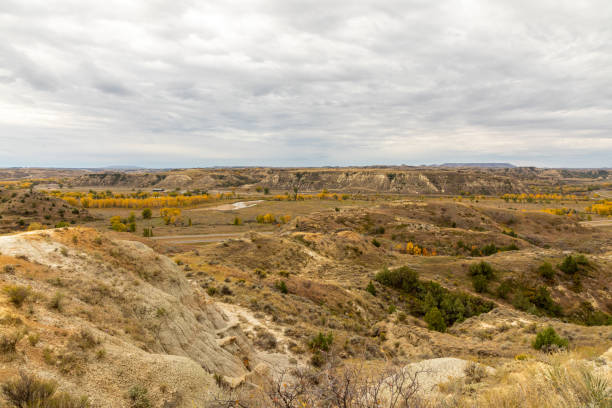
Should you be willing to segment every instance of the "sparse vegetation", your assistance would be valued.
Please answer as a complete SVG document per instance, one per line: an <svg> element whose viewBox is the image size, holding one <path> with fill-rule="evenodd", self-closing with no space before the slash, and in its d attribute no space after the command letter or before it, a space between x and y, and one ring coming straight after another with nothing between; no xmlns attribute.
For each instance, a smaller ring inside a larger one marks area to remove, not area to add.
<svg viewBox="0 0 612 408"><path fill-rule="evenodd" d="M134 385L129 389L128 394L129 402L131 408L148 408L152 407L148 394L148 390L144 387L140 385Z"/></svg>
<svg viewBox="0 0 612 408"><path fill-rule="evenodd" d="M287 294L288 293L288 289L286 284L285 281L281 280L280 280L275 283L275 287L279 292L283 294Z"/></svg>
<svg viewBox="0 0 612 408"><path fill-rule="evenodd" d="M2 384L2 392L10 407L19 408L32 408L36 407L45 408L89 408L90 404L87 397L74 397L68 394L57 391L57 383L53 381L43 380L31 375L22 372L18 378Z"/></svg>
<svg viewBox="0 0 612 408"><path fill-rule="evenodd" d="M331 346L333 342L333 335L331 332L327 334L320 332L309 340L308 345L312 351L329 351Z"/></svg>
<svg viewBox="0 0 612 408"><path fill-rule="evenodd" d="M452 292L431 281L421 281L415 271L407 267L403 267L393 270L385 269L376 275L376 280L382 284L401 290L406 294L408 308L413 315L419 317L427 316L427 324L434 330L443 331L457 321L462 321L466 318L490 311L493 307L493 303L459 292ZM440 315L444 324L441 324Z"/></svg>

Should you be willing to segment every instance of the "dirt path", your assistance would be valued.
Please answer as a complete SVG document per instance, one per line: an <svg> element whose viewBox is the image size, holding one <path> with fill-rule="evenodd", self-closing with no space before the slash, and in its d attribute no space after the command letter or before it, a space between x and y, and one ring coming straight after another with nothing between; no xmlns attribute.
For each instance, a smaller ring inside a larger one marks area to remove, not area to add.
<svg viewBox="0 0 612 408"><path fill-rule="evenodd" d="M612 219L607 219L609 220L604 220L588 221L580 222L580 225L588 227L612 227Z"/></svg>
<svg viewBox="0 0 612 408"><path fill-rule="evenodd" d="M212 207L196 208L188 211L197 211L210 210L227 211L238 210L246 208L252 207L264 201L265 200L256 200L252 201L243 201L227 204L219 205L221 206Z"/></svg>
<svg viewBox="0 0 612 408"><path fill-rule="evenodd" d="M293 343L291 338L285 336L283 327L273 322L272 318L269 316L257 318L252 311L244 307L237 305L220 302L215 302L217 307L221 308L230 319L228 327L238 323L244 332L250 332L255 336L256 331L255 328L258 327L263 328L273 334L283 355L295 358L301 365L307 365L307 358L302 355L295 355L289 348L289 344ZM278 363L277 352L261 352L259 356L265 360L267 356L269 360L267 362L273 365L277 370L288 367L279 367L274 365L275 359Z"/></svg>
<svg viewBox="0 0 612 408"><path fill-rule="evenodd" d="M606 190L600 190L596 192L601 196L601 197L610 199L611 197L612 199L612 191Z"/></svg>
<svg viewBox="0 0 612 408"><path fill-rule="evenodd" d="M242 236L245 232L239 232L235 233L218 233L208 234L186 235L158 236L150 238L156 240L158 240L170 243L198 243L217 242L221 242L233 238L237 238ZM265 231L263 232L257 232L260 234L269 235L273 233L269 231Z"/></svg>

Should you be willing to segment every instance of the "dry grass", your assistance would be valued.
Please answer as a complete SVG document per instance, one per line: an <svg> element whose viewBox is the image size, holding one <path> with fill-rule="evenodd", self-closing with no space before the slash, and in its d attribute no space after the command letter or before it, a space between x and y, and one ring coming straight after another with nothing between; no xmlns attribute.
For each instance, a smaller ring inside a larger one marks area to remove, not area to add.
<svg viewBox="0 0 612 408"><path fill-rule="evenodd" d="M590 407L597 408L607 408L612 407L612 372L598 369L597 364L579 359L577 353L559 353L540 361L531 361L523 362L509 369L502 370L473 396L461 396L461 389L446 387L454 393L447 397L443 406L490 408L549 408L557 407L578 408Z"/></svg>
<svg viewBox="0 0 612 408"><path fill-rule="evenodd" d="M65 393L57 391L58 385L52 381L43 380L31 375L22 372L19 377L11 381L2 384L1 389L8 403L7 407L22 408L82 408L91 407L86 397L77 398Z"/></svg>

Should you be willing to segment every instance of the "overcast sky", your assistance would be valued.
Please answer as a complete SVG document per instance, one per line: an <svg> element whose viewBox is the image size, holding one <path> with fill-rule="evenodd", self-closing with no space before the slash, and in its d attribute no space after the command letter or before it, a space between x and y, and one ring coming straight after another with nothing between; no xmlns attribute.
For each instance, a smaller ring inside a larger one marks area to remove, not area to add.
<svg viewBox="0 0 612 408"><path fill-rule="evenodd" d="M88 167L123 164L153 167L181 167L223 165L348 165L502 161L517 164L562 167L612 166L612 0L371 0L308 0L304 1L276 0L195 1L185 0L0 0L0 166L47 166Z"/></svg>

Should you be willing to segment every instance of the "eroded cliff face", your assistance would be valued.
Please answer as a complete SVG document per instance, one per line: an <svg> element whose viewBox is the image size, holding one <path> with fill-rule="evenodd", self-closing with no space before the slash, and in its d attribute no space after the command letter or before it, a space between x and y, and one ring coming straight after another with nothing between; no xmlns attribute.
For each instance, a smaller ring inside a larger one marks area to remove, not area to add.
<svg viewBox="0 0 612 408"><path fill-rule="evenodd" d="M305 191L318 191L322 189L369 193L448 194L459 194L463 192L469 192L473 194L496 194L514 191L525 191L526 187L520 182L502 174L473 172L449 171L441 171L397 170L390 169L386 170L366 170L328 171L324 170L303 172L295 171L272 171L262 179L261 184L280 190L291 190L295 187Z"/></svg>
<svg viewBox="0 0 612 408"><path fill-rule="evenodd" d="M257 168L253 169L210 170L204 169L174 170L168 172L148 173L107 173L83 175L72 180L69 184L78 187L97 186L95 187L128 186L136 188L195 189L211 190L216 189L251 188L255 186L269 187L271 190L292 192L295 188L303 192L319 191L323 189L354 193L453 194L469 193L474 194L498 194L522 192L529 192L527 182L541 177L550 178L552 174L529 169L425 169L387 168L365 169L361 168L333 169L285 169Z"/></svg>
<svg viewBox="0 0 612 408"><path fill-rule="evenodd" d="M164 181L167 176L166 174L158 173L153 174L147 173L135 173L113 172L105 172L101 173L95 173L82 175L69 180L68 184L72 186L118 187L140 187L142 188L155 186Z"/></svg>

